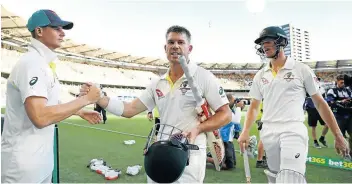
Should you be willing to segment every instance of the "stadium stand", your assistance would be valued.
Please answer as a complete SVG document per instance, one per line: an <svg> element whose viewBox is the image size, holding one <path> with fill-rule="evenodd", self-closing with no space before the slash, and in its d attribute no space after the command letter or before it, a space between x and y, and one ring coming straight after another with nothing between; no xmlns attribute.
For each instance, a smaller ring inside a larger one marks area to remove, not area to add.
<svg viewBox="0 0 352 184"><path fill-rule="evenodd" d="M61 101L65 102L75 98L81 83L89 81L102 84L108 95L117 96L122 99L128 101L140 95L143 89L155 78L163 74L167 71L168 61L158 58L152 58L133 56L116 51L112 51L101 48L92 47L86 44L76 43L72 40L66 39L63 43L61 48L56 50L60 61L57 65L57 74L62 84L61 95ZM25 27L26 23L23 19L9 12L1 5L2 26L1 31L2 46L1 51L1 104L4 104L6 89L6 79L21 55L27 51L27 46L30 41L31 35ZM246 98L254 76L257 71L264 67L265 63L196 63L199 65L211 71L220 81L225 90L232 92L238 97ZM304 62L312 68L316 72L318 77L322 78L324 83L332 86L337 74L349 72L352 70L352 60L335 60L333 61L310 61Z"/></svg>

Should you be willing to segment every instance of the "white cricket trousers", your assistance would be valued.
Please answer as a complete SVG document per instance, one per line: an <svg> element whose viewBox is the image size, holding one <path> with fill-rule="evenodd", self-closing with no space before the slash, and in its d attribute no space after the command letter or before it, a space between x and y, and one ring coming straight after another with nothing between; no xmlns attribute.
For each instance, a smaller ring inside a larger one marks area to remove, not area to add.
<svg viewBox="0 0 352 184"><path fill-rule="evenodd" d="M308 143L309 139L307 127L305 126L303 122L283 123L276 123L264 122L262 130L260 132L260 137L263 143L267 159L268 166L271 171L279 172L281 170L286 169L293 170L302 174L305 175L306 167L306 160L308 152Z"/></svg>
<svg viewBox="0 0 352 184"><path fill-rule="evenodd" d="M190 157L189 164L185 169L183 173L180 178L176 181L173 183L203 183L205 177L206 165L206 149L204 148L205 149L200 148L199 150L191 150L190 153ZM157 183L153 181L152 181L147 175L147 182L150 183Z"/></svg>

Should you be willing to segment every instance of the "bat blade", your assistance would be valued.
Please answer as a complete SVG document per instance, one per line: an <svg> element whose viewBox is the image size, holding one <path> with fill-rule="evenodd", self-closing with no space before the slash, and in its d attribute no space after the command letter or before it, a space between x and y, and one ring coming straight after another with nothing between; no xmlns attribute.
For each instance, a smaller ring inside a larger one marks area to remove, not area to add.
<svg viewBox="0 0 352 184"><path fill-rule="evenodd" d="M249 162L247 150L246 150L244 146L243 158L244 162L245 175L247 184L248 183L251 183L251 176Z"/></svg>
<svg viewBox="0 0 352 184"><path fill-rule="evenodd" d="M179 62L183 70L188 82L188 84L190 87L197 104L197 108L198 114L200 110L204 114L205 118L201 120L204 121L211 116L211 114L208 108L208 105L206 101L202 96L198 87L194 79L190 73L186 60L184 56L179 57ZM225 155L225 150L224 145L219 132L218 130L215 130L211 132L206 132L207 140L207 144L208 146L213 159L216 170L219 171L221 170L221 166Z"/></svg>
<svg viewBox="0 0 352 184"><path fill-rule="evenodd" d="M188 82L188 84L190 87L195 99L197 103L197 106L199 106L203 105L204 101L204 100L201 95L200 90L199 92L198 87L190 73L186 60L184 56L182 56L179 58L179 62L183 70Z"/></svg>

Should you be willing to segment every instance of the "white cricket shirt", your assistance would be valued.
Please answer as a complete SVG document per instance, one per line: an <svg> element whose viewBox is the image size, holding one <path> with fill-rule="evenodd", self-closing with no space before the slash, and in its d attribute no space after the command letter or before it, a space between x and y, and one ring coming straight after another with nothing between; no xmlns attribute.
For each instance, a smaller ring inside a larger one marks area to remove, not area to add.
<svg viewBox="0 0 352 184"><path fill-rule="evenodd" d="M2 182L10 183L14 182L27 183L37 183L48 177L52 173L54 164L54 155L53 151L54 141L54 125L49 126L41 129L36 128L29 118L25 110L24 103L26 99L31 96L39 96L44 97L48 100L47 105L50 106L59 104L59 82L53 70L49 67L49 63L57 61L57 55L39 41L32 39L28 52L23 55L14 67L8 79L7 84L6 109L4 127L1 144L2 152L1 174Z"/></svg>
<svg viewBox="0 0 352 184"><path fill-rule="evenodd" d="M168 72L158 79L155 79L146 89L139 98L148 109L152 109L156 106L160 114L161 124L171 125L183 131L189 130L196 126L199 122L197 119L196 102L192 92L187 82L186 76L184 75L173 84L172 83L168 76L169 72ZM222 106L229 103L224 90L216 78L212 73L197 65L191 62L188 64L190 72L201 91L202 95L207 101L211 109L215 111ZM206 135L203 133L196 138L195 143L197 145L201 148L206 148ZM170 134L173 128L160 126L160 131ZM172 132L173 135L176 132ZM161 139L169 138L167 137Z"/></svg>
<svg viewBox="0 0 352 184"><path fill-rule="evenodd" d="M279 70L275 78L272 72L269 63L255 75L250 91L249 95L258 100L264 99L262 121L264 122L275 122L279 123L292 122L304 122L305 118L304 113L303 106L306 96L306 92L311 96L319 92L319 86L317 77L309 66L299 62L294 61L292 57L287 57L286 62L282 69Z"/></svg>

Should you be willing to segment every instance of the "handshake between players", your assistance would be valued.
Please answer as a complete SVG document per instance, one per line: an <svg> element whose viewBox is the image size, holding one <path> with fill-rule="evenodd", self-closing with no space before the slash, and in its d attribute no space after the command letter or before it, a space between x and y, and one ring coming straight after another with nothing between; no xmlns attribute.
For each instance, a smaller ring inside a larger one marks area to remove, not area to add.
<svg viewBox="0 0 352 184"><path fill-rule="evenodd" d="M93 83L89 82L83 84L80 89L79 94L80 97L86 97L89 102L89 104L92 104L97 102L104 96L103 93L99 87L99 86Z"/></svg>

